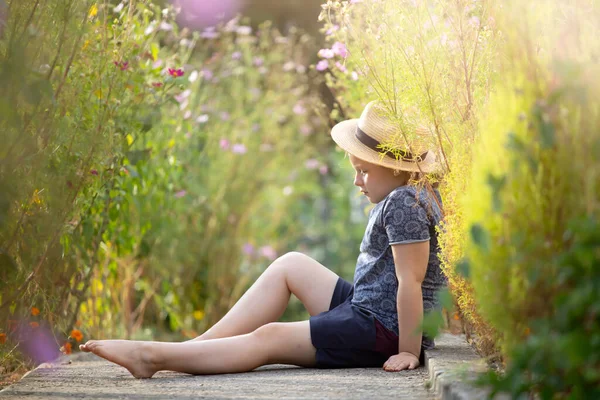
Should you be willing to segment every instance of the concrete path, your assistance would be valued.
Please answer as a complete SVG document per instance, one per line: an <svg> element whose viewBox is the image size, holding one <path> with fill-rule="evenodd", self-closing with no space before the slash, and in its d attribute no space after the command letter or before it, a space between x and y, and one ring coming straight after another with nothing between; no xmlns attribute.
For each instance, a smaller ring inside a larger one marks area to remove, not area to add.
<svg viewBox="0 0 600 400"><path fill-rule="evenodd" d="M426 389L428 372L426 368L389 374L381 369L347 369L333 370L307 369L284 365L265 366L249 373L203 376L195 376L172 372L158 372L152 379L139 380L132 377L126 369L88 353L81 353L61 360L52 366L42 365L25 376L22 380L0 392L0 399L47 399L51 400L66 399L380 399L384 398L403 399L433 399L433 394Z"/></svg>

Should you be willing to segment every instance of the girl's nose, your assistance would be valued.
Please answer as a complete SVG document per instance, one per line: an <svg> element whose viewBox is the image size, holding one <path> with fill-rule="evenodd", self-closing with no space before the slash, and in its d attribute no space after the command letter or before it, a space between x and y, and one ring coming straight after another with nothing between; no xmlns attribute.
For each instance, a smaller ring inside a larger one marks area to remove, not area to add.
<svg viewBox="0 0 600 400"><path fill-rule="evenodd" d="M360 174L355 174L354 183L355 186L361 186L363 182L362 181L362 176L361 178Z"/></svg>

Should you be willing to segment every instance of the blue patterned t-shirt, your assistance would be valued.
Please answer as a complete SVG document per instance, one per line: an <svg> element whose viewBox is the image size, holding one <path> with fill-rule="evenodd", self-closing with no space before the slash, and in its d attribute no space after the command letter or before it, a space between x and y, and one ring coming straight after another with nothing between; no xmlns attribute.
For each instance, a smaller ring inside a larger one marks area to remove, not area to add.
<svg viewBox="0 0 600 400"><path fill-rule="evenodd" d="M388 329L398 335L398 320L396 302L397 298L398 284L391 244L406 244L430 240L430 252L426 275L422 283L423 313L431 310L437 306L436 291L446 284L446 280L440 269L439 248L435 227L441 220L441 209L426 189L420 189L414 186L402 186L395 189L383 200L376 204L369 214L369 221L361 244L354 277L354 287L353 304L369 311ZM433 347L433 341L424 335L422 347L426 349ZM441 205L439 194L435 191L437 198Z"/></svg>

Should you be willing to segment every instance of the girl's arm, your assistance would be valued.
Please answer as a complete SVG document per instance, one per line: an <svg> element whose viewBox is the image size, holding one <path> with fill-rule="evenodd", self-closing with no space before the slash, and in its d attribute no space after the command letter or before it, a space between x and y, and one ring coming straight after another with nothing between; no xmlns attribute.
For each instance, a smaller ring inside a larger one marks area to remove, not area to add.
<svg viewBox="0 0 600 400"><path fill-rule="evenodd" d="M391 371L416 368L419 364L419 356L421 347L422 333L420 327L423 316L423 305L421 285L425 277L429 258L429 252L430 240L407 244L396 244L391 246L394 259L398 282L397 307L399 330L399 354L391 357L384 365L384 369Z"/></svg>

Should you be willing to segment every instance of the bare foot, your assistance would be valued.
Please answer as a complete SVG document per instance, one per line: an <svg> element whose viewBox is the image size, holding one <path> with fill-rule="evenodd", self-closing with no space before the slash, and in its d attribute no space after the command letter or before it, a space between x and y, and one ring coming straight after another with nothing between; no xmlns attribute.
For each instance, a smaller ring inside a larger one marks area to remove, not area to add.
<svg viewBox="0 0 600 400"><path fill-rule="evenodd" d="M155 356L151 343L139 341L123 340L90 340L80 346L80 350L87 352L91 352L99 356L124 367L136 378L151 378L159 369L155 360Z"/></svg>

